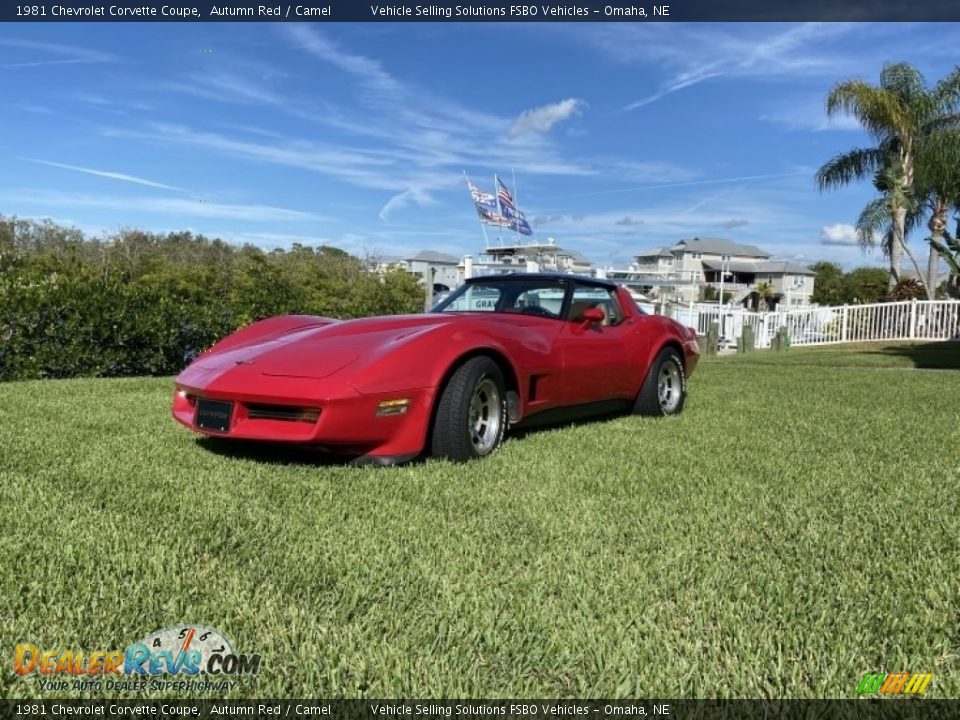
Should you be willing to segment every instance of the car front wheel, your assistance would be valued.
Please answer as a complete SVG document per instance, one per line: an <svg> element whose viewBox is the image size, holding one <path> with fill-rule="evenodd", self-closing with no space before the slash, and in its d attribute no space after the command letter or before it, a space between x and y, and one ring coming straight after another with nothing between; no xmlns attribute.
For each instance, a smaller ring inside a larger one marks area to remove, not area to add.
<svg viewBox="0 0 960 720"><path fill-rule="evenodd" d="M469 360L455 371L445 386L439 399L432 432L432 454L436 457L461 462L489 455L501 444L507 424L507 413L505 384L502 372L495 362L487 357L477 357Z"/></svg>
<svg viewBox="0 0 960 720"><path fill-rule="evenodd" d="M686 394L686 383L682 359L674 348L665 348L657 356L651 366L650 371L636 400L634 408L635 413L648 416L665 416L678 414L683 410Z"/></svg>

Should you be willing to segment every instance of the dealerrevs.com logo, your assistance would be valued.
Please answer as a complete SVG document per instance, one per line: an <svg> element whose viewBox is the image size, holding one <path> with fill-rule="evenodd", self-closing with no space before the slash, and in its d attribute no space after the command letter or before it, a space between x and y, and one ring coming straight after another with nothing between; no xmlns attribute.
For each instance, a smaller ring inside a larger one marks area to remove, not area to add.
<svg viewBox="0 0 960 720"><path fill-rule="evenodd" d="M138 692L149 690L222 691L230 690L238 684L237 676L254 676L260 672L261 655L238 653L229 639L215 628L201 625L178 625L152 633L122 650L100 651L66 650L43 650L37 644L21 643L14 648L14 672L20 676L38 675L39 690L131 691Z"/></svg>

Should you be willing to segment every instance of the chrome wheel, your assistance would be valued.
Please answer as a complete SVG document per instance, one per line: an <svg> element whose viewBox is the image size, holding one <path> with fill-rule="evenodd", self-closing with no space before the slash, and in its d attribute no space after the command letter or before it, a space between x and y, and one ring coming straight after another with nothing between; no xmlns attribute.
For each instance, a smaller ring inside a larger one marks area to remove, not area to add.
<svg viewBox="0 0 960 720"><path fill-rule="evenodd" d="M683 391L683 382L680 368L674 361L668 361L663 364L658 375L658 398L660 406L664 414L671 414L676 411L681 402Z"/></svg>
<svg viewBox="0 0 960 720"><path fill-rule="evenodd" d="M503 420L500 393L496 383L488 376L479 381L470 400L468 422L471 441L473 447L478 455L485 455L494 449L500 436L501 425Z"/></svg>

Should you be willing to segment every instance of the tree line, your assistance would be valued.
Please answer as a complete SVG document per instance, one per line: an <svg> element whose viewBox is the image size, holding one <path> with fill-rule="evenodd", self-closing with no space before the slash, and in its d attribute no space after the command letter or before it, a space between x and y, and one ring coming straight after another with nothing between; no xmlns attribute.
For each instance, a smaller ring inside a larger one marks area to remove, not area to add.
<svg viewBox="0 0 960 720"><path fill-rule="evenodd" d="M400 269L379 275L366 272L363 261L335 247L294 245L291 249L266 251L251 245L238 246L187 232L157 233L128 229L100 238L88 238L80 230L47 221L40 222L0 216L0 380L89 376L172 375L219 338L252 321L278 314L301 313L343 318L421 311L424 296L417 279Z"/></svg>
<svg viewBox="0 0 960 720"><path fill-rule="evenodd" d="M937 271L941 260L950 269L947 291L954 296L960 292L960 112L960 66L931 87L920 72L908 63L889 63L882 69L878 86L859 79L841 81L826 95L827 116L852 115L873 140L872 146L852 149L829 160L817 171L815 181L821 190L834 189L858 180L870 180L877 194L861 211L855 224L860 247L870 251L879 243L888 261L888 285L891 290L903 279L902 266L905 255L916 273L916 281L927 299L934 299L937 283ZM928 251L924 270L908 244L911 233L926 230ZM948 227L951 210L957 221L956 233L951 234Z"/></svg>
<svg viewBox="0 0 960 720"><path fill-rule="evenodd" d="M827 261L820 261L809 266L816 274L812 302L825 306L836 306L848 304L861 304L918 299L925 299L925 292L919 282L913 279L901 280L892 290L888 284L889 272L879 267L858 267L846 273L838 264Z"/></svg>

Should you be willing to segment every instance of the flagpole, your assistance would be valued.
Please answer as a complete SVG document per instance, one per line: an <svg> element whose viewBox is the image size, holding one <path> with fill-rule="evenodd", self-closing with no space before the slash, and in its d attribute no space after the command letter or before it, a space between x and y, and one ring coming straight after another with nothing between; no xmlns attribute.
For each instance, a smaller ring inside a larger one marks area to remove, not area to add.
<svg viewBox="0 0 960 720"><path fill-rule="evenodd" d="M502 219L503 216L500 199L499 184L499 180L497 175L495 172L494 179L494 187L493 187L496 199L498 216L499 214ZM502 225L498 224L498 246L503 246L502 237Z"/></svg>
<svg viewBox="0 0 960 720"><path fill-rule="evenodd" d="M468 185L468 191L471 195L471 200L474 204L475 208L484 238L485 246L489 247L489 242L487 236L483 219L477 211L475 198L473 198L470 181L465 171L463 171L464 176L466 181Z"/></svg>
<svg viewBox="0 0 960 720"><path fill-rule="evenodd" d="M512 179L514 183L513 196L514 206L519 214L519 205L517 183L515 173L515 169L511 166ZM522 240L520 230L520 224L518 219L514 224L514 228L517 235L517 239L518 245L522 245Z"/></svg>

